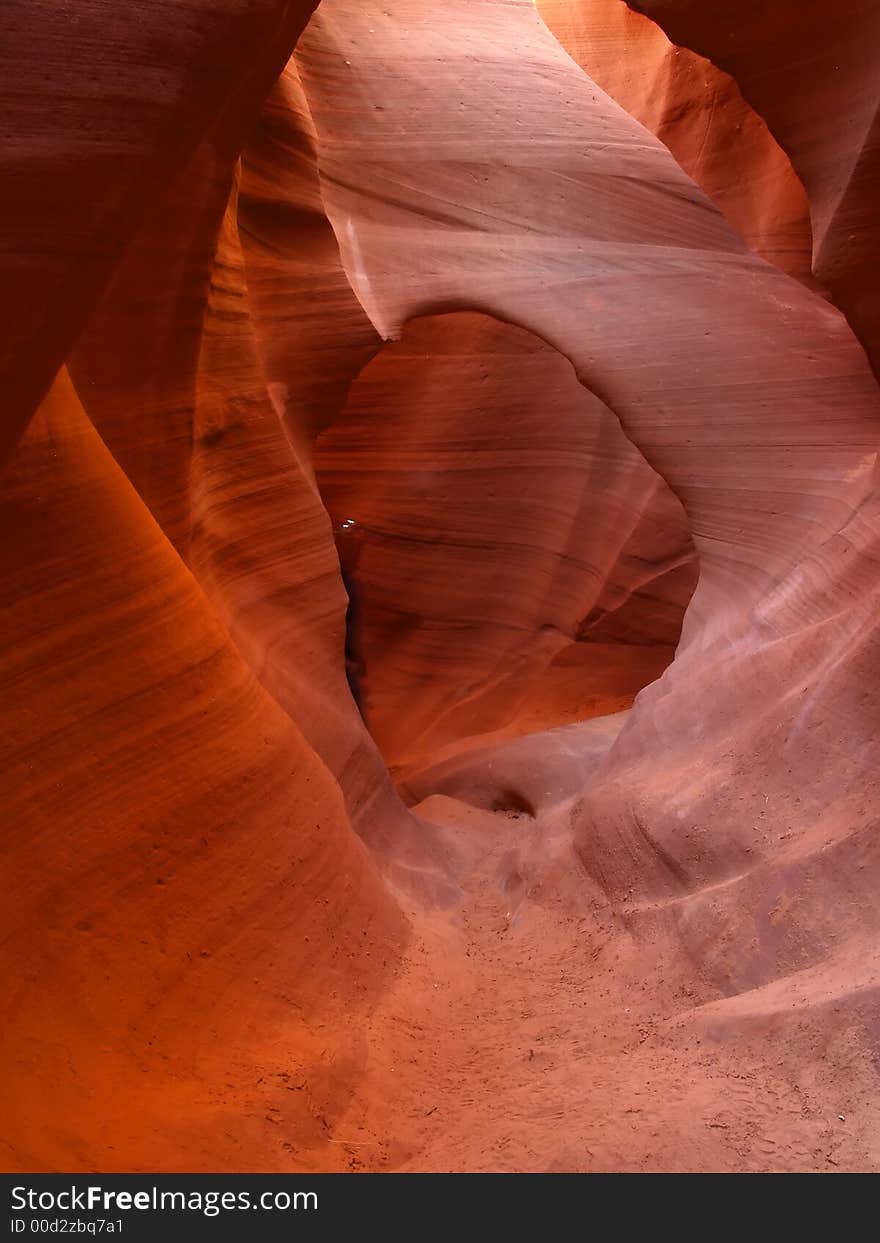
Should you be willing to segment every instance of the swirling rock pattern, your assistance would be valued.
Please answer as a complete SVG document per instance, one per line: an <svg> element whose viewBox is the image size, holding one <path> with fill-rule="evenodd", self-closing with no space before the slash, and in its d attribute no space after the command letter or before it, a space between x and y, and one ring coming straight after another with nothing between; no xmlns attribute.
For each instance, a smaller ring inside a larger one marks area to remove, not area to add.
<svg viewBox="0 0 880 1243"><path fill-rule="evenodd" d="M4 1059L12 1070L4 1134L13 1168L211 1166L215 1163L270 1169L286 1158L279 1136L242 1115L243 1098L270 1116L286 1098L285 1077L294 1072L312 1082L315 1112L338 1108L325 1077L348 1074L354 1057L338 1016L367 1012L405 935L400 915L381 885L374 864L350 830L339 788L292 722L257 682L189 573L98 436L63 372L30 426L4 482L2 525L19 536L3 541L5 856L17 884L6 906ZM321 1144L324 1132L313 1111L300 1110L295 1127L305 1150ZM287 1054L297 1048L298 1072Z"/></svg>
<svg viewBox="0 0 880 1243"><path fill-rule="evenodd" d="M575 698L567 710L578 718L628 707L634 694L670 662L697 574L696 559L682 507L622 433L616 417L578 382L569 363L528 333L484 316L460 313L415 321L367 367L351 388L345 410L319 440L315 461L319 487L336 522L355 521L364 533L358 571L367 718L390 764L410 764L470 735L513 727L520 714L552 724L560 666ZM603 672L613 664L617 697L602 697Z"/></svg>
<svg viewBox="0 0 880 1243"><path fill-rule="evenodd" d="M848 0L831 6L824 0L810 0L803 4L788 0L768 7L754 2L744 6L727 0L709 10L693 0L636 0L630 5L654 19L675 42L691 47L729 73L788 154L809 196L813 237L813 271L820 282L830 290L864 344L876 370L880 353L880 301L876 292L880 247L880 231L876 209L880 165L879 86L875 70L880 48L880 13L870 0Z"/></svg>
<svg viewBox="0 0 880 1243"><path fill-rule="evenodd" d="M3 146L3 432L0 708L6 867L15 884L3 912L4 1064L12 1066L3 1158L9 1169L865 1169L877 1167L876 643L878 386L864 353L874 342L876 9L865 2L763 6L646 0L638 5L666 34L600 0L540 1L574 62L528 0L176 0L144 24L122 5L11 2L1 88L13 138ZM333 524L350 516L367 533L347 600ZM353 612L363 632L365 723L346 676ZM813 284L806 275L803 205L791 168L810 199ZM707 131L701 73L718 103Z"/></svg>
<svg viewBox="0 0 880 1243"><path fill-rule="evenodd" d="M675 47L659 26L620 0L538 0L539 13L563 46L595 82L667 145L681 166L707 194L753 250L799 279L809 280L811 272L811 226L806 193L789 160L768 129L766 121L748 105L734 79L688 47Z"/></svg>

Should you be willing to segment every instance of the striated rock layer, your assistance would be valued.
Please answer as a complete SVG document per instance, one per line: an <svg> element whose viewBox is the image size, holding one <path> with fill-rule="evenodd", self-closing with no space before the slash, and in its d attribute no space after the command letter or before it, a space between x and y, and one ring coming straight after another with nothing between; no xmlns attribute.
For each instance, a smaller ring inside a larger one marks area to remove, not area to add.
<svg viewBox="0 0 880 1243"><path fill-rule="evenodd" d="M853 1L832 22L829 6L640 4L671 38L600 0L540 3L577 65L527 0L323 0L319 7L273 0L180 0L146 25L86 2L72 29L67 5L11 6L2 88L14 138L4 149L4 435L0 735L10 896L4 905L4 1164L13 1169L866 1169L878 1166L875 710L878 384L846 318L803 283L803 209L785 151L811 202L814 269L871 350L873 7ZM337 531L350 518L361 542L354 562ZM706 123L703 73L718 106Z"/></svg>
<svg viewBox="0 0 880 1243"><path fill-rule="evenodd" d="M221 206L229 187L224 185L223 164L230 166L255 114L315 6L315 0L189 0L166 6L159 23L139 23L129 13L92 1L78 7L73 37L69 7L49 0L37 9L25 0L11 0L6 6L2 52L3 110L12 137L4 153L2 258L9 281L3 303L0 364L6 405L0 449L6 450L22 430L78 337L101 292L156 199L181 174L200 147L213 146L218 164ZM180 219L174 240L161 253L170 260L170 247L185 244L187 225ZM212 192L194 178L191 183L196 200ZM211 235L211 221L204 219L202 243ZM180 289L170 274L166 287Z"/></svg>
<svg viewBox="0 0 880 1243"><path fill-rule="evenodd" d="M291 1148L319 1149L340 1099L332 1080L352 1074L360 1055L339 1024L365 1014L392 969L405 930L368 854L350 830L338 786L291 720L261 687L214 615L203 594L94 430L63 372L32 423L4 480L2 527L18 536L3 541L5 860L16 885L4 908L4 1063L9 1069L4 1123L5 1163L25 1168L275 1168ZM283 1137L261 1123L287 1100L288 1077L308 1082L311 1101Z"/></svg>
<svg viewBox="0 0 880 1243"><path fill-rule="evenodd" d="M771 134L765 119L753 110L730 75L688 48L673 45L659 26L621 0L536 0L540 15L566 50L598 85L669 147L679 164L702 188L754 251L799 279L810 280L812 234L806 193L786 154Z"/></svg>
<svg viewBox="0 0 880 1243"><path fill-rule="evenodd" d="M556 712L577 719L628 707L635 693L670 662L698 572L682 507L622 433L616 417L578 382L568 361L526 332L482 315L462 313L411 321L400 342L387 347L361 372L338 419L319 439L315 461L319 488L336 523L353 520L364 534L357 570L366 717L389 763L410 765L471 734L553 724ZM560 704L560 667L572 698ZM607 695L608 665L614 669L613 693Z"/></svg>
<svg viewBox="0 0 880 1243"><path fill-rule="evenodd" d="M735 3L730 0L709 7L692 0L633 0L630 7L652 17L675 42L693 48L731 75L788 155L808 194L812 220L814 274L829 289L866 348L876 372L880 355L880 296L877 291L880 268L880 227L876 210L880 173L880 86L875 72L880 44L880 12L872 0L846 0L832 5L825 0L786 0L772 5Z"/></svg>
<svg viewBox="0 0 880 1243"><path fill-rule="evenodd" d="M783 884L775 837L764 839L757 811L772 798L787 801L786 832L814 828L816 808L852 797L853 778L842 778L844 755L872 759L865 710L847 712L847 740L829 734L830 707L838 695L865 695L857 635L871 605L861 580L868 572L878 424L878 388L842 316L801 286L749 254L662 148L586 79L542 28L530 6L448 5L426 28L411 3L385 17L332 0L316 13L297 54L321 143L326 202L353 284L386 332L429 305L477 305L532 329L572 360L581 379L617 414L631 439L682 500L702 566L678 658L661 682L645 694L579 812L583 849L593 871L612 892L677 899L735 877L727 894L743 918L735 955L737 978L764 978L768 968L753 932L777 898L767 889L761 906L745 896L754 881L750 858ZM800 953L771 965L805 965L825 948L818 917L805 901L791 921ZM798 720L837 761L820 765L808 747L801 761L780 764L779 745ZM713 897L700 927L697 955L729 927L730 911ZM524 101L513 46L528 42L540 86ZM432 41L458 72L416 82L418 67L432 60ZM346 112L344 82L358 56L357 106ZM477 37L493 47L493 57L472 68L468 49ZM482 94L496 103L477 128L468 105ZM827 687L817 665L831 652L836 685ZM787 882L795 891L809 859L798 859ZM405 130L391 103L403 100L411 123ZM791 665L797 650L804 665L804 692ZM836 831L858 833L858 824L846 817ZM738 776L732 789L716 778L729 771ZM713 967L725 983L735 964ZM855 789L868 778L860 759Z"/></svg>

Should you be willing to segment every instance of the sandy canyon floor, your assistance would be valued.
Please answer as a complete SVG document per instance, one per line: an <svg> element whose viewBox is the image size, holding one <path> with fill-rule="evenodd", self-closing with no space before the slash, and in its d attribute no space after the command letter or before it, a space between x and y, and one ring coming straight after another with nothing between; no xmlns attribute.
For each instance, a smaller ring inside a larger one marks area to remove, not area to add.
<svg viewBox="0 0 880 1243"><path fill-rule="evenodd" d="M479 809L447 796L434 796L416 810L441 827L462 889L461 905L445 913L410 911L415 933L393 987L366 1026L366 1070L350 1107L326 1129L328 1168L392 1171L619 1172L874 1170L880 1162L880 1110L876 1062L862 1022L847 1019L838 964L830 973L803 972L778 984L724 1000L706 983L669 931L669 910L630 906L614 912L583 869L566 827L572 803L557 805L546 816ZM865 967L853 956L849 978L859 980Z"/></svg>

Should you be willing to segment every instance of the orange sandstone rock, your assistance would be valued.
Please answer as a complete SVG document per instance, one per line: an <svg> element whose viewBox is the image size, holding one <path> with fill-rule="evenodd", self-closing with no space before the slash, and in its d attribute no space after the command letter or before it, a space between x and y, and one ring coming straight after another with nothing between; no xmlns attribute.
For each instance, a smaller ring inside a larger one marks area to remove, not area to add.
<svg viewBox="0 0 880 1243"><path fill-rule="evenodd" d="M804 184L813 214L813 268L872 350L876 13L867 3L712 6L665 0L638 5L717 74L607 3L541 4L560 32L598 32L574 63L527 0L323 0L289 59L313 5L261 0L181 0L140 25L124 7L12 2L1 86L13 136L4 147L3 427L0 742L10 894L3 911L5 1166L16 1169L771 1169L876 1168L877 849L875 839L878 387L844 315L800 282L797 188L757 119L762 117ZM364 528L354 606L346 591L332 524L351 517ZM353 612L362 626L368 730L345 679ZM705 143L698 73L710 72L718 106ZM667 141L681 162L584 72L584 64ZM622 65L610 54L633 29L635 51Z"/></svg>
<svg viewBox="0 0 880 1243"><path fill-rule="evenodd" d="M562 45L593 80L662 141L753 250L799 279L810 281L812 230L805 191L787 156L768 129L766 121L745 101L735 80L691 49L672 45L661 28L621 0L538 0L539 13Z"/></svg>
<svg viewBox="0 0 880 1243"><path fill-rule="evenodd" d="M880 347L880 299L877 295L880 235L876 206L880 163L880 129L877 121L880 92L875 68L880 45L880 13L871 0L848 0L830 5L827 0L787 1L771 5L734 3L730 0L709 7L690 0L638 0L631 5L655 20L675 42L691 47L730 74L786 152L805 187L810 203L813 238L813 271L845 313L877 370Z"/></svg>

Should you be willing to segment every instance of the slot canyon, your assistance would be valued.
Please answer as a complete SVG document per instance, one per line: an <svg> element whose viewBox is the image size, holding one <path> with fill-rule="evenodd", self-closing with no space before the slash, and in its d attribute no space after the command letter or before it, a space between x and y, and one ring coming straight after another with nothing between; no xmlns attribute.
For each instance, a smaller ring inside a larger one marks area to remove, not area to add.
<svg viewBox="0 0 880 1243"><path fill-rule="evenodd" d="M880 1167L880 164L880 3L868 0L173 0L151 8L96 0L6 0L0 50L3 107L0 740L4 819L2 1168L7 1171L486 1172L877 1171Z"/></svg>

